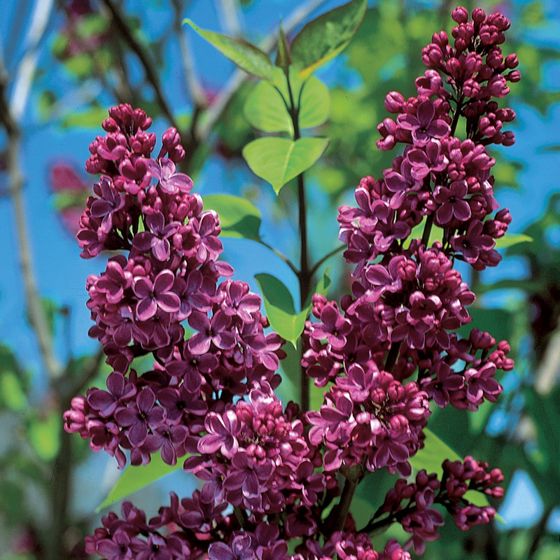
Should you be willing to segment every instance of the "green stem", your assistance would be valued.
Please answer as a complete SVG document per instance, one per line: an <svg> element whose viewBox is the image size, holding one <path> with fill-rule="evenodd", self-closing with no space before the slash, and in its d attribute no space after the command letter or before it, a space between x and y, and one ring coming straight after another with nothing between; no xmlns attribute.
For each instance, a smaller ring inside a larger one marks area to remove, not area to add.
<svg viewBox="0 0 560 560"><path fill-rule="evenodd" d="M386 362L384 367L385 371L390 372L394 366L397 360L401 344L401 342L394 342L391 346L387 356Z"/></svg>
<svg viewBox="0 0 560 560"><path fill-rule="evenodd" d="M434 215L430 214L426 220L425 226L423 232L421 241L423 246L427 247L429 241L434 220Z"/></svg>
<svg viewBox="0 0 560 560"><path fill-rule="evenodd" d="M309 263L307 229L307 213L304 178L303 173L297 176L298 217L300 244L300 262L298 276L300 292L300 303L302 309L305 305L309 295L312 275L310 270ZM293 128L293 140L297 141L301 136L299 124L299 106L296 104L288 71L286 73L286 80L289 99L289 112ZM309 382L303 367L300 368L300 403L303 411L308 410L310 401Z"/></svg>

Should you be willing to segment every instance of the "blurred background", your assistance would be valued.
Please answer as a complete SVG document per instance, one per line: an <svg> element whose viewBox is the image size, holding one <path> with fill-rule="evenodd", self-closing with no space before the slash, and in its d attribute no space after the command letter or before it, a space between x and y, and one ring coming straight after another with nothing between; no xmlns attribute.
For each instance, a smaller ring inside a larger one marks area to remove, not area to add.
<svg viewBox="0 0 560 560"><path fill-rule="evenodd" d="M91 139L97 134L108 107L122 101L142 107L154 117L153 130L159 134L171 124L181 131L188 153L184 168L201 194L228 193L244 196L261 209L263 238L291 256L298 250L293 189L284 188L278 200L271 187L254 177L241 158L241 149L254 135L243 114L243 103L252 83L228 61L179 23L188 16L203 27L247 38L271 51L280 21L289 36L313 16L342 2L314 0L2 0L0 26L0 250L4 260L0 277L0 560L82 557L79 543L101 516L96 510L120 477L113 460L92 453L79 438L64 435L60 419L71 397L107 376L95 342L88 338L85 279L103 268L103 262L81 260L73 235L92 179L83 169ZM468 278L479 297L473 312L476 325L512 342L517 367L501 380L506 389L498 405L469 415L452 409L435 412L431 428L461 455L472 454L504 469L508 491L499 511L503 520L464 535L449 523L440 541L428 546L427 558L458 559L559 560L560 554L560 184L560 3L556 0L466 0L465 5L503 10L513 22L507 52L518 52L524 81L512 86L511 102L519 117L514 126L518 142L507 151L495 150L498 198L513 214L512 232L529 234L534 241L505 249L502 266ZM420 52L435 30L450 28L449 12L456 2L419 0L372 0L362 27L346 52L317 73L331 89L331 117L321 132L331 140L326 156L309 173L311 205L311 250L316 260L337 246L336 207L351 200L354 187L364 174L379 175L392 156L375 150L376 124L384 118L383 98L390 89L412 95L414 78L422 72ZM255 285L254 274L275 271L295 292L297 284L289 269L267 249L251 241L225 239L225 258L235 266L237 277ZM170 489L189 495L195 483L180 470L133 494L132 499L152 515L165 500ZM330 260L331 297L346 290L347 272L338 257ZM382 489L374 485L366 491L373 504L382 500Z"/></svg>

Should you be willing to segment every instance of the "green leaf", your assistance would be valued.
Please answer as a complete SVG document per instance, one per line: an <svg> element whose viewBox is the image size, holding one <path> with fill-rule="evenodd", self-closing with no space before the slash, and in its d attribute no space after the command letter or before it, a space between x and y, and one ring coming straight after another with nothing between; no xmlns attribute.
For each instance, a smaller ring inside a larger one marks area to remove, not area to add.
<svg viewBox="0 0 560 560"><path fill-rule="evenodd" d="M255 140L246 145L243 150L243 155L253 173L271 183L277 195L286 183L311 167L320 157L328 144L328 140L324 138L301 138L295 141L284 138L276 138L268 137Z"/></svg>
<svg viewBox="0 0 560 560"><path fill-rule="evenodd" d="M315 293L326 296L328 292L328 288L330 287L331 283L331 279L329 275L329 269L327 268L324 273L322 277L319 281L315 289Z"/></svg>
<svg viewBox="0 0 560 560"><path fill-rule="evenodd" d="M11 410L15 412L21 412L27 407L27 399L22 384L15 373L12 371L3 371L0 376L0 391L1 401Z"/></svg>
<svg viewBox="0 0 560 560"><path fill-rule="evenodd" d="M219 215L222 231L221 236L226 237L243 238L255 240L260 240L259 232L261 223L261 214L258 208L245 198L240 197L227 194L217 194L215 195L208 195L203 197L205 207L216 211Z"/></svg>
<svg viewBox="0 0 560 560"><path fill-rule="evenodd" d="M56 413L52 413L47 417L34 419L30 424L28 430L28 437L29 441L39 457L45 461L51 461L57 454L60 444L59 436L60 432L61 417Z"/></svg>
<svg viewBox="0 0 560 560"><path fill-rule="evenodd" d="M93 106L86 110L81 112L73 112L69 113L63 118L61 123L63 127L94 128L99 128L99 124L107 117L107 112L106 108L95 106Z"/></svg>
<svg viewBox="0 0 560 560"><path fill-rule="evenodd" d="M330 94L326 85L317 78L312 76L305 81L302 86L301 98L299 110L299 125L301 129L316 127L322 124L328 119L330 111Z"/></svg>
<svg viewBox="0 0 560 560"><path fill-rule="evenodd" d="M291 54L294 65L301 69L301 74L305 76L309 75L317 68L333 58L345 49L358 29L364 17L367 7L367 0L352 0L352 1L323 14L306 25L295 38L291 46Z"/></svg>
<svg viewBox="0 0 560 560"><path fill-rule="evenodd" d="M254 45L246 41L234 38L215 32L203 29L198 26L190 19L186 19L182 22L188 25L203 38L238 66L248 73L263 79L270 80L274 79L276 67L271 62L266 54Z"/></svg>
<svg viewBox="0 0 560 560"><path fill-rule="evenodd" d="M528 235L524 234L507 234L503 237L497 239L496 244L496 249L503 249L507 248L523 243L532 242L533 238Z"/></svg>
<svg viewBox="0 0 560 560"><path fill-rule="evenodd" d="M286 132L293 136L292 121L284 100L288 100L289 96L286 84L275 87L267 82L260 82L253 89L244 106L244 113L250 124L256 128L265 132ZM300 129L311 128L321 125L327 120L330 110L330 95L328 89L318 78L312 77L303 82L293 72L290 78L295 100L300 99L300 105L298 117Z"/></svg>
<svg viewBox="0 0 560 560"><path fill-rule="evenodd" d="M442 468L442 464L445 459L449 459L452 461L461 460L461 457L428 428L423 431L425 435L424 446L415 456L410 459L410 463L415 471L419 471L424 469L429 473L436 473L440 479L443 472Z"/></svg>
<svg viewBox="0 0 560 560"><path fill-rule="evenodd" d="M286 286L274 276L263 273L255 276L260 288L263 298L266 313L271 326L282 338L292 343L295 348L297 340L303 331L308 313L308 308L298 313L295 310L292 295Z"/></svg>
<svg viewBox="0 0 560 560"><path fill-rule="evenodd" d="M285 104L282 98L282 94L269 83L264 81L256 84L246 100L244 107L244 114L249 123L254 127L265 132L288 132L291 136L293 132L292 122Z"/></svg>
<svg viewBox="0 0 560 560"><path fill-rule="evenodd" d="M176 465L172 466L164 463L159 455L153 455L151 461L148 465L136 466L129 465L120 476L117 481L101 504L96 508L96 512L108 507L111 505L121 501L130 495L146 487L167 475L177 470L182 468L183 461L179 461Z"/></svg>

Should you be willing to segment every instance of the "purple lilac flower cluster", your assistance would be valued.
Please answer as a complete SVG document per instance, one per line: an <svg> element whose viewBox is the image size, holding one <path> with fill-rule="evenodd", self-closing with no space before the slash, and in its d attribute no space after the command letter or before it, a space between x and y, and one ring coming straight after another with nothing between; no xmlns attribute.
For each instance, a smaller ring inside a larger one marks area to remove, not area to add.
<svg viewBox="0 0 560 560"><path fill-rule="evenodd" d="M102 174L81 218L78 238L84 258L94 257L104 250L121 251L108 261L105 272L88 278L89 308L95 323L89 334L100 340L114 371L107 379L107 390L91 389L85 397L76 397L65 417L67 428L89 439L93 450L103 449L116 457L120 466L125 466L127 450L134 465L150 462L150 455L159 450L165 463L175 464L177 459L196 449L196 440L205 428L204 415L215 409L221 411L227 403L262 384L270 391L280 381L276 373L282 340L276 335L263 333L268 321L260 313L260 298L245 283L229 279L219 282L221 276L231 276L232 270L228 264L218 261L222 248L218 235L220 230L217 214L204 210L201 198L191 192L192 182L188 176L177 171L176 164L185 154L175 129L165 131L159 156L151 157L157 139L148 130L152 120L141 110L122 105L112 109L103 124L107 134L91 143L87 171ZM139 376L131 365L135 359L150 354L156 359L153 370ZM195 333L186 341L185 320Z"/></svg>
<svg viewBox="0 0 560 560"><path fill-rule="evenodd" d="M398 91L387 94L386 109L398 115L396 120L385 119L379 127L382 137L378 144L381 150L404 144L403 154L396 157L381 179L365 177L355 191L356 207L342 206L339 211L340 239L346 244L345 259L355 265L351 295L344 296L339 305L316 295L312 312L318 321L306 323L307 350L302 363L318 386L330 385L320 412L309 412L312 443L325 445L325 469L361 465L371 471L386 467L406 475L410 472L409 458L422 446L422 430L430 413L429 399L442 407L449 405L474 411L485 401L494 402L502 390L495 372L513 368L507 341L498 342L488 333L473 329L466 339L456 331L471 321L468 307L476 298L454 266L456 260L465 261L478 270L499 263L495 240L504 235L511 220L508 210L497 211L491 169L495 162L485 149L490 143L512 144L513 134L502 130L502 124L515 118L512 109L499 109L495 100L508 94L507 81L519 80L516 55L503 56L500 46L510 22L499 13L486 16L482 9L474 9L471 22L464 7L454 10L453 46L445 32L436 33L422 55L428 70L416 80L417 96L406 99ZM464 131L458 132L458 124L464 124Z"/></svg>
<svg viewBox="0 0 560 560"><path fill-rule="evenodd" d="M176 130L165 131L157 158L153 156L156 137L148 131L152 121L142 110L123 105L113 108L103 126L107 134L91 143L87 171L101 176L81 218L78 239L85 259L106 251L117 251L101 275L88 278L89 306L95 325L89 333L101 341L112 370L104 389L90 389L85 396L75 397L65 417L66 429L90 440L91 447L115 456L120 466L146 464L157 451L168 465L185 458L184 468L204 482L189 499L176 496L151 519L130 503L123 504L121 517L110 512L86 542L86 551L108 559L311 560L410 560L409 547L422 554L426 543L436 539L444 518L434 506L449 510L460 530L491 521L496 510L469 502L470 491L501 498L502 473L468 457L463 461L444 461L442 475L417 472L414 482L400 477L366 527L358 528L345 500L367 471L386 470L404 476L411 475L410 459L422 446L431 403L475 411L485 401L494 402L502 390L495 372L513 368L508 344L474 328L466 338L457 331L471 321L468 308L476 298L453 265L458 258L478 269L499 263L494 240L504 235L511 218L506 210L497 211L490 171L494 163L484 147L491 143L511 144L514 137L501 126L514 118L511 109L499 109L493 98L507 95L506 81L519 80L515 55L504 58L499 50L509 23L501 14L468 13L462 7L455 10L454 47L442 31L422 53L428 71L416 81L417 96L406 100L400 93L390 92L385 104L398 118L381 123L381 150L403 143L405 149L379 181L367 176L356 189L357 206L340 208L340 238L348 246L344 257L354 265L352 291L338 303L316 294L304 335L303 371L326 391L320 411L303 412L295 402L283 406L275 394L282 341L278 335L264 333L269 324L260 311L261 299L243 282L232 280L232 267L218 260L222 250L218 217L192 191L192 181L175 167L185 155ZM404 548L395 540L375 549L368 533L397 522L412 536ZM148 372L137 373L144 355L154 358ZM461 140L458 125L465 124Z"/></svg>

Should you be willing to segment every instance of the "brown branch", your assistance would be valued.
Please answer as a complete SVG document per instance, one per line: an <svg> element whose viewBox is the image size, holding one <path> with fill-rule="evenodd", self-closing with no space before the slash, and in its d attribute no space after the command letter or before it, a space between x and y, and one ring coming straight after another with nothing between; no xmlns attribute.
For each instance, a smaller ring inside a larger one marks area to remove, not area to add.
<svg viewBox="0 0 560 560"><path fill-rule="evenodd" d="M21 145L21 132L7 99L8 78L2 62L0 62L0 121L3 125L7 134L7 170L9 178L9 194L13 202L20 266L22 276L28 314L30 323L35 333L43 362L51 380L58 378L62 373L62 368L54 353L52 337L45 312L38 289L32 258L31 245L23 196L24 179L19 156Z"/></svg>
<svg viewBox="0 0 560 560"><path fill-rule="evenodd" d="M74 378L70 376L71 363L68 364L63 377L59 382L56 388L61 400L64 401L65 406L68 406L72 397L82 392L96 376L103 361L104 353L101 347L95 352L82 372L82 374Z"/></svg>
<svg viewBox="0 0 560 560"><path fill-rule="evenodd" d="M177 36L181 53L181 58L187 90L194 107L205 107L206 101L203 89L198 78L185 31L182 24L182 16L181 12L183 8L182 4L180 0L172 0L175 15L173 24L174 30Z"/></svg>
<svg viewBox="0 0 560 560"><path fill-rule="evenodd" d="M179 130L177 122L164 96L155 67L144 48L132 32L119 5L112 0L101 0L111 14L115 26L121 34L123 39L131 50L138 58L144 70L146 79L151 85L153 89L158 103L163 113L168 120L170 124Z"/></svg>

